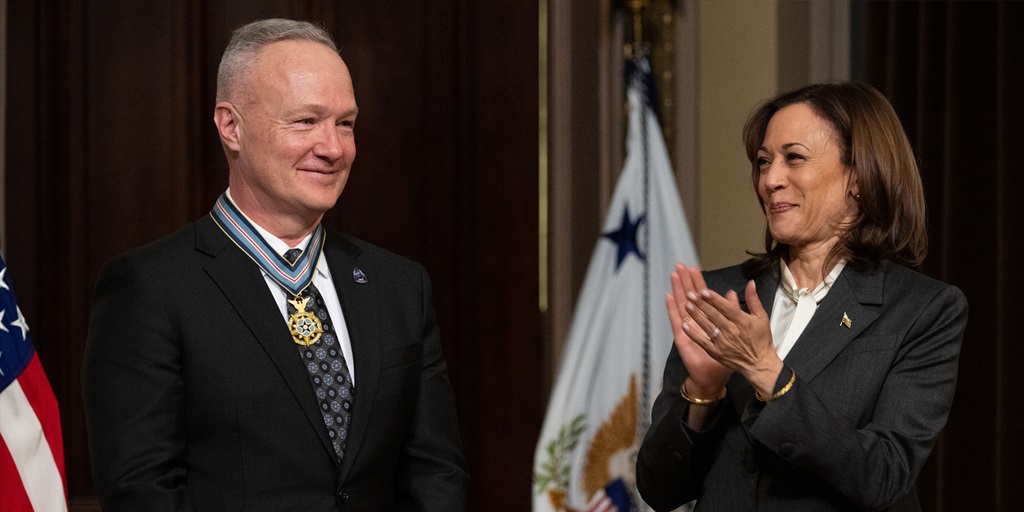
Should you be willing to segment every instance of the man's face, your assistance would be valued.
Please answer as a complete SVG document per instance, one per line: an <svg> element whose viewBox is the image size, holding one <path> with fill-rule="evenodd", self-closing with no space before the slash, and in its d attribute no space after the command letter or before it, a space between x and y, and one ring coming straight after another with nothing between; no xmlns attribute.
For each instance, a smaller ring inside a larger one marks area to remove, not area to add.
<svg viewBox="0 0 1024 512"><path fill-rule="evenodd" d="M335 204L345 186L356 152L354 132L357 110L351 78L343 60L328 47L309 41L279 41L264 47L247 73L239 80L230 102L237 125L236 165L231 169L230 182L232 197L241 209L258 223L271 230L277 226L315 223Z"/></svg>

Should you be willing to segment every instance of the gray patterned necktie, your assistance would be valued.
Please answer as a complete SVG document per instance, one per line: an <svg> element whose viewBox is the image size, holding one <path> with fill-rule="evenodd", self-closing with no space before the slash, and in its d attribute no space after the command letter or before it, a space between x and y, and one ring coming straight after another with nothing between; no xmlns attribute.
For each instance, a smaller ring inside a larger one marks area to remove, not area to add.
<svg viewBox="0 0 1024 512"><path fill-rule="evenodd" d="M300 296L309 298L306 309L314 314L321 320L323 333L319 340L309 346L296 345L305 366L320 405L321 414L339 460L343 458L346 447L354 395L353 383L332 322L325 304L317 288L311 283ZM301 253L301 249L289 249L283 256L291 262L295 261ZM294 315L297 310L291 303L287 303L288 315Z"/></svg>

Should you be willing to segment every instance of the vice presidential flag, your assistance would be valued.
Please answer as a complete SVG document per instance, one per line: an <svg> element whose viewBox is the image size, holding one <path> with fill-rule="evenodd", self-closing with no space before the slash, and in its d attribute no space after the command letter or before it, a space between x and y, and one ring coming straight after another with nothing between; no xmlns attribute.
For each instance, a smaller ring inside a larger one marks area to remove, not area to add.
<svg viewBox="0 0 1024 512"><path fill-rule="evenodd" d="M648 510L640 500L635 487L635 457L650 421L650 410L661 384L661 374L672 336L663 298L670 288L670 275L677 261L696 266L697 259L649 92L650 72L646 58L632 61L627 70L629 114L627 157L585 277L535 455L533 508L534 512Z"/></svg>
<svg viewBox="0 0 1024 512"><path fill-rule="evenodd" d="M0 510L7 512L65 512L67 508L65 485L62 438L57 402L31 341L29 327L17 304L6 265L0 257Z"/></svg>

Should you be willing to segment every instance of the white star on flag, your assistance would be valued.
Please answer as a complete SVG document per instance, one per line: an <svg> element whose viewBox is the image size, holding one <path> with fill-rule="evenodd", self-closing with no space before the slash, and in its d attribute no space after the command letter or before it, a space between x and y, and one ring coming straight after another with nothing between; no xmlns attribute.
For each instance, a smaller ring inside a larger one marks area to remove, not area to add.
<svg viewBox="0 0 1024 512"><path fill-rule="evenodd" d="M22 338L26 339L28 331L30 330L20 310L20 305L17 309L18 318L13 322L11 324L12 326L20 328L22 331Z"/></svg>

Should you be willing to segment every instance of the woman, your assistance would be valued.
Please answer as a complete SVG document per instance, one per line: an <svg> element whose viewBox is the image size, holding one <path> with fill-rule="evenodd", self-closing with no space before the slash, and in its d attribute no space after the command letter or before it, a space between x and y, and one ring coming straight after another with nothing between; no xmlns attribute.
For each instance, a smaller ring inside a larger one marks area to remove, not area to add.
<svg viewBox="0 0 1024 512"><path fill-rule="evenodd" d="M754 112L744 127L744 140L759 201L766 216L765 251L737 266L706 273L679 264L671 279L672 292L665 297L675 341L664 372L664 386L654 406L652 424L637 459L637 485L644 500L657 510L669 510L696 499L696 511L800 510L921 510L913 486L946 420L954 393L959 351L967 317L967 302L961 291L916 272L927 251L923 189L912 151L894 110L877 90L858 82L812 85L765 102Z"/></svg>

